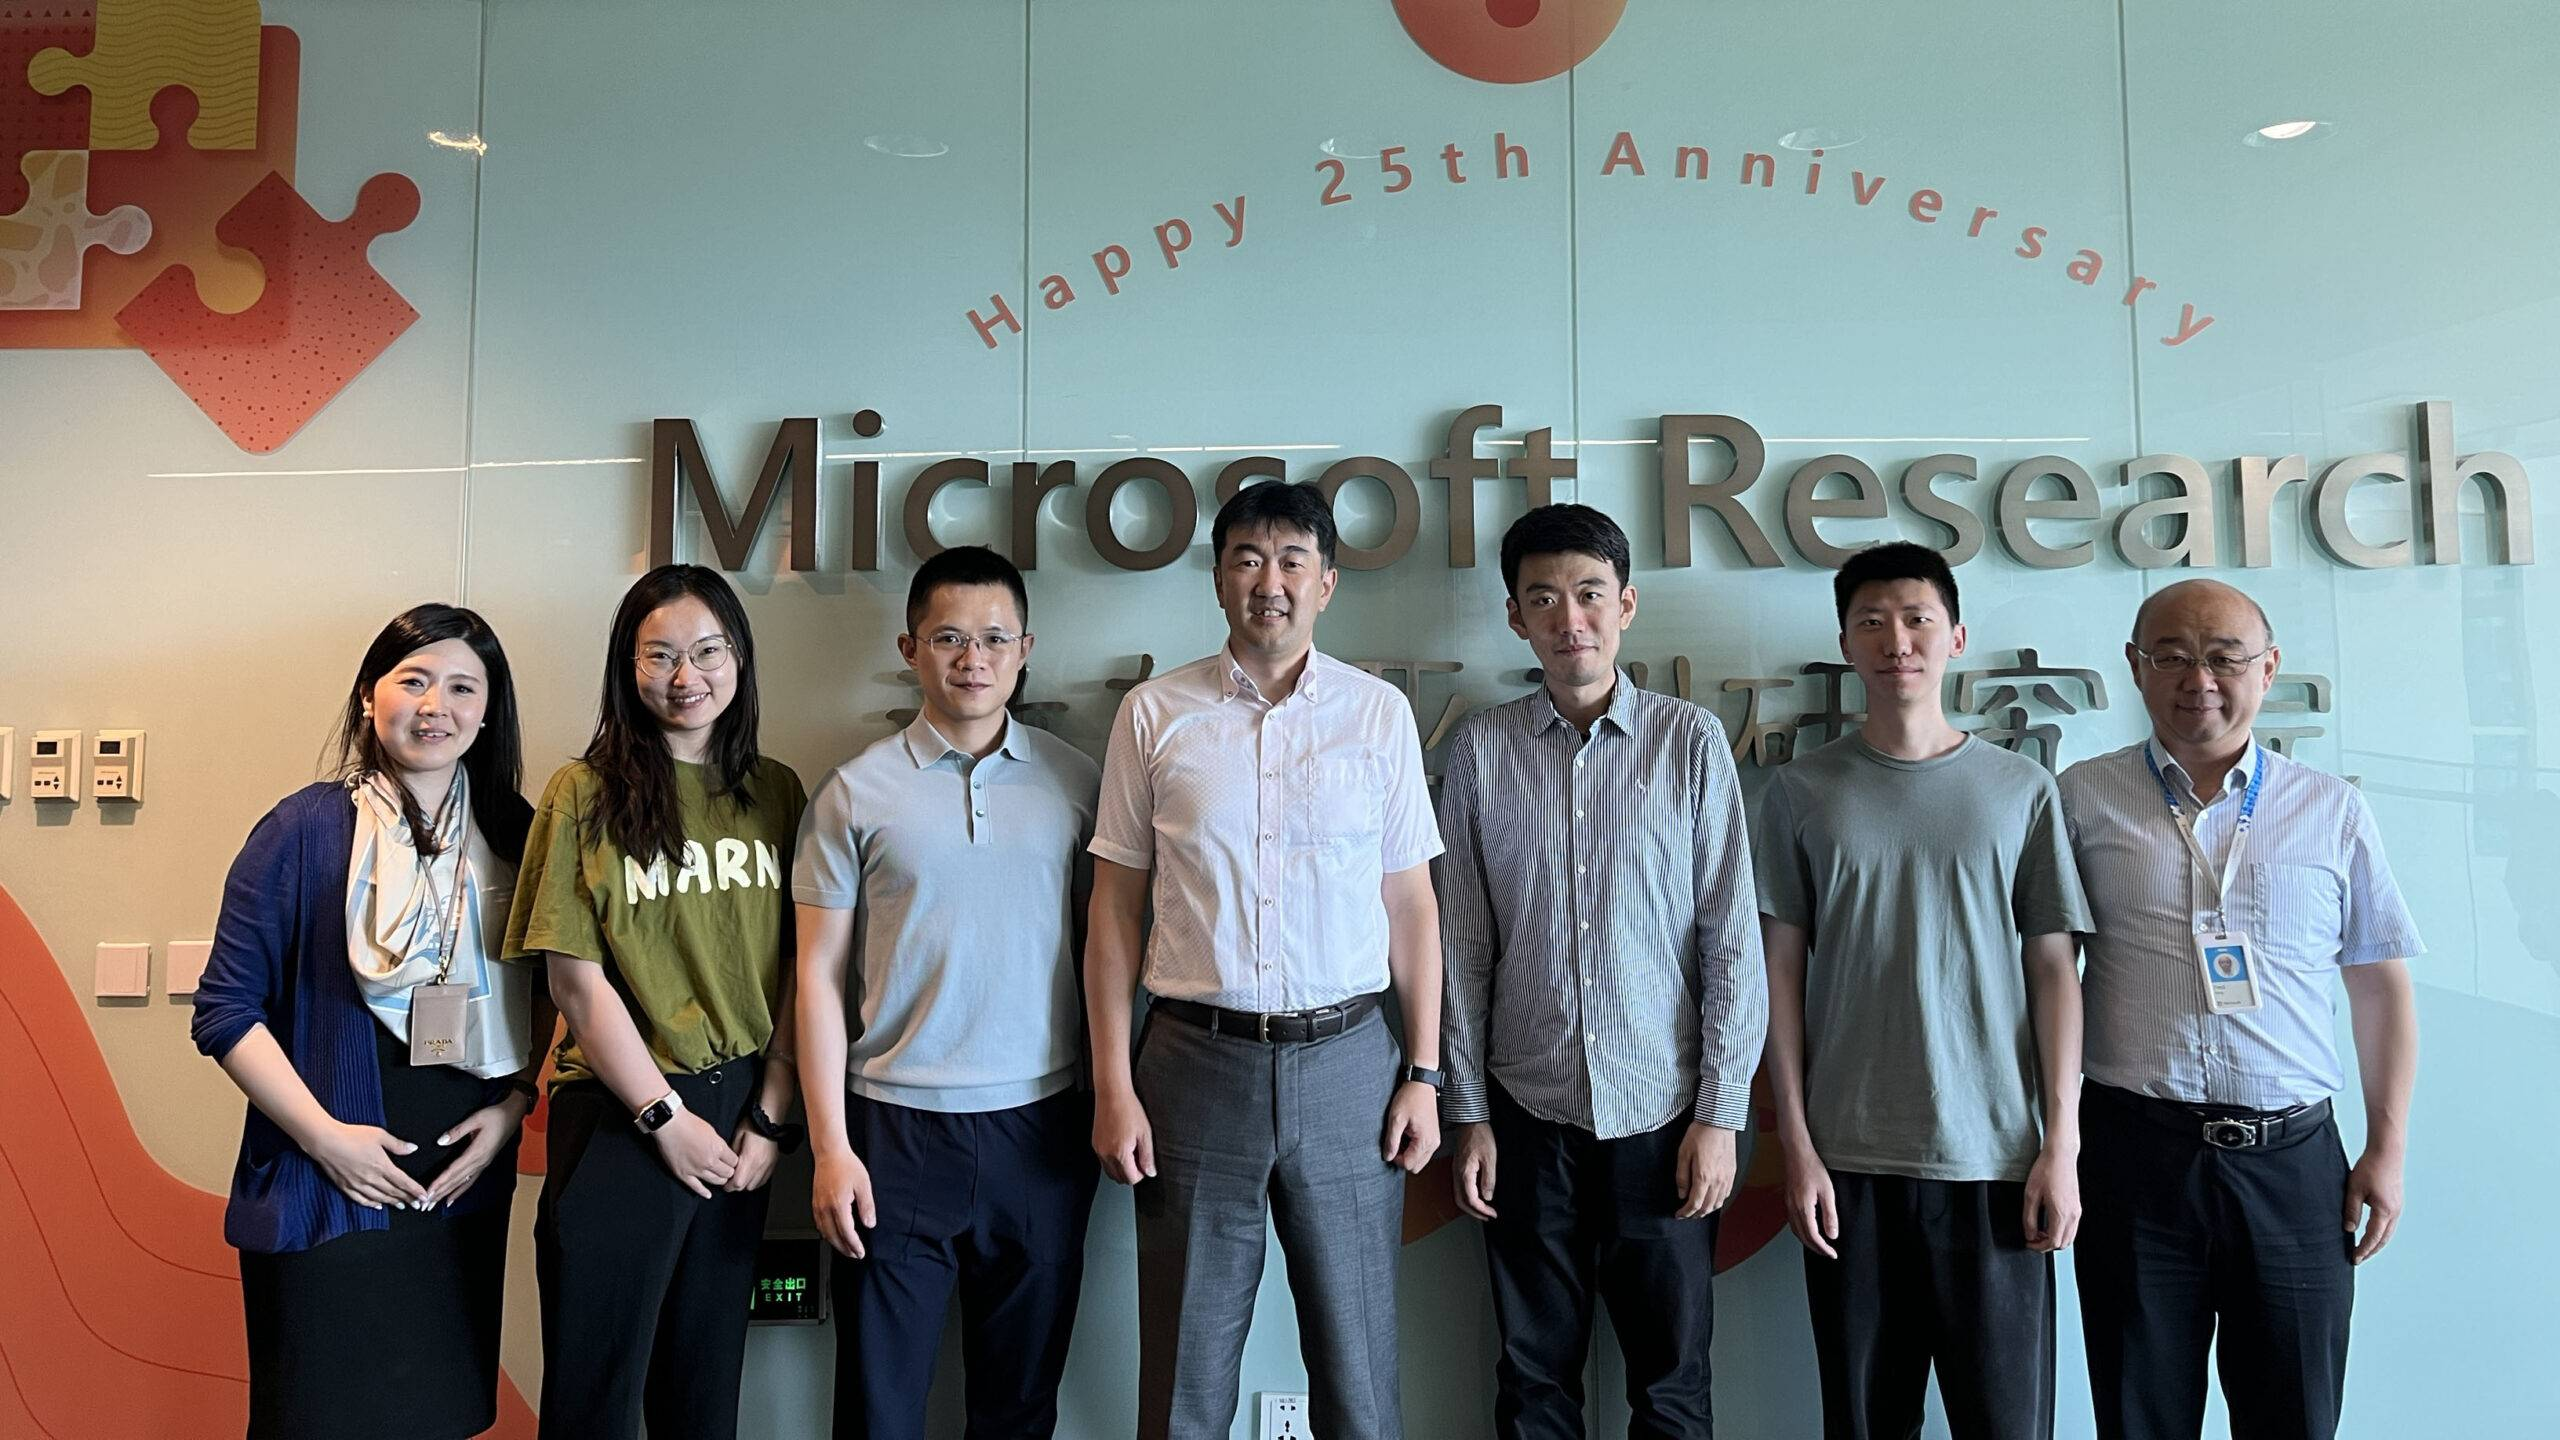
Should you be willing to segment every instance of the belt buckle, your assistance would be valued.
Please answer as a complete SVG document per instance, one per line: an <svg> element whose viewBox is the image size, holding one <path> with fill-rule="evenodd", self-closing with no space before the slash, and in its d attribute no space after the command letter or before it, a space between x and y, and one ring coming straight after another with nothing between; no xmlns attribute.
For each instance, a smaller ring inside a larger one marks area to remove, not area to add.
<svg viewBox="0 0 2560 1440"><path fill-rule="evenodd" d="M2234 1118L2223 1118L2205 1121L2202 1131L2204 1140L2214 1147L2226 1150L2250 1148L2258 1144L2261 1138L2259 1125L2255 1122Z"/></svg>
<svg viewBox="0 0 2560 1440"><path fill-rule="evenodd" d="M1270 1027L1272 1018L1271 1012L1263 1012L1257 1016L1257 1037L1260 1043L1267 1045L1271 1043Z"/></svg>

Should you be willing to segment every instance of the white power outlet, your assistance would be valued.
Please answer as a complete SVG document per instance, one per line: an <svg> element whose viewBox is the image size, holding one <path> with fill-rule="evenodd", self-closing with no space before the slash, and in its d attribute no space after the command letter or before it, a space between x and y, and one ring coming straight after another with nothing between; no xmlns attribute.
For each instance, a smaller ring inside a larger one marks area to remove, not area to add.
<svg viewBox="0 0 2560 1440"><path fill-rule="evenodd" d="M1257 1392L1259 1411L1256 1440L1306 1440L1310 1435L1307 1397L1304 1393L1282 1392Z"/></svg>

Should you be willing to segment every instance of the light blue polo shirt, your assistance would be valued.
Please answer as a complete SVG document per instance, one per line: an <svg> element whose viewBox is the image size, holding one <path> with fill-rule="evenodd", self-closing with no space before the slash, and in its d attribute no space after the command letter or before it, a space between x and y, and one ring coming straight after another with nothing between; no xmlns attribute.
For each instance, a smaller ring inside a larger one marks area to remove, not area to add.
<svg viewBox="0 0 2560 1440"><path fill-rule="evenodd" d="M848 970L848 1089L866 1098L931 1111L967 1114L1016 1107L1054 1095L1075 1083L1081 1058L1081 999L1073 948L1091 871L1084 852L1093 828L1100 769L1068 743L1009 719L1000 746L979 760L953 747L921 716L903 731L877 742L830 773L809 800L793 866L793 897L804 904L856 911Z"/></svg>

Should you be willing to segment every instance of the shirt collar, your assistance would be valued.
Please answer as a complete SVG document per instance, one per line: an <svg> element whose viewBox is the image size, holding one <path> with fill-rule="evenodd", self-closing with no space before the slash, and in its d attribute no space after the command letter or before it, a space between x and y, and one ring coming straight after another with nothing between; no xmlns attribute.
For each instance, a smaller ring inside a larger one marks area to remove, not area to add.
<svg viewBox="0 0 2560 1440"><path fill-rule="evenodd" d="M1241 695L1250 695L1258 700L1264 698L1255 682L1235 655L1231 643L1221 649L1219 658L1224 661L1221 685L1221 700L1232 700ZM1311 647L1293 696L1314 700L1319 692L1318 677L1326 658L1321 652Z"/></svg>
<svg viewBox="0 0 2560 1440"><path fill-rule="evenodd" d="M1623 668L1617 670L1609 705L1598 719L1614 726L1621 734L1632 737L1635 706L1633 696L1636 686ZM1531 701L1531 729L1533 733L1543 733L1554 725L1568 723L1554 704L1551 694L1542 683Z"/></svg>
<svg viewBox="0 0 2560 1440"><path fill-rule="evenodd" d="M927 768L948 756L959 756L965 762L972 758L940 734L920 712L902 734L903 743L917 769ZM1002 753L1018 761L1025 758L1022 748L1018 745L1015 721L1008 712L996 749L990 753Z"/></svg>
<svg viewBox="0 0 2560 1440"><path fill-rule="evenodd" d="M2249 745L2225 777L2216 801L2245 791L2263 761L2264 749L2254 738L2253 734ZM2194 794L2193 779L2154 735L2145 741L2147 752L2164 776L2173 776L2191 798Z"/></svg>

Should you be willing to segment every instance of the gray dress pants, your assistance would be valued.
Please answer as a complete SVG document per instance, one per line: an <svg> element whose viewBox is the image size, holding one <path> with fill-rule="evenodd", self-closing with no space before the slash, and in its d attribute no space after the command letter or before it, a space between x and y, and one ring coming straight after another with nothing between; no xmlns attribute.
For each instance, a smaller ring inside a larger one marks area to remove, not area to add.
<svg viewBox="0 0 2560 1440"><path fill-rule="evenodd" d="M1284 1251L1308 1377L1311 1430L1326 1440L1400 1440L1401 1430L1396 1343L1396 1283L1405 1173L1380 1159L1384 1119L1401 1061L1381 1012L1372 1009L1343 1034L1309 1042L1269 1044L1217 1034L1163 1014L1148 1016L1135 1060L1134 1085L1152 1126L1157 1175L1135 1187L1140 1324L1139 1435L1144 1440L1220 1440L1229 1433L1237 1405L1241 1358L1264 1262L1267 1213Z"/></svg>

